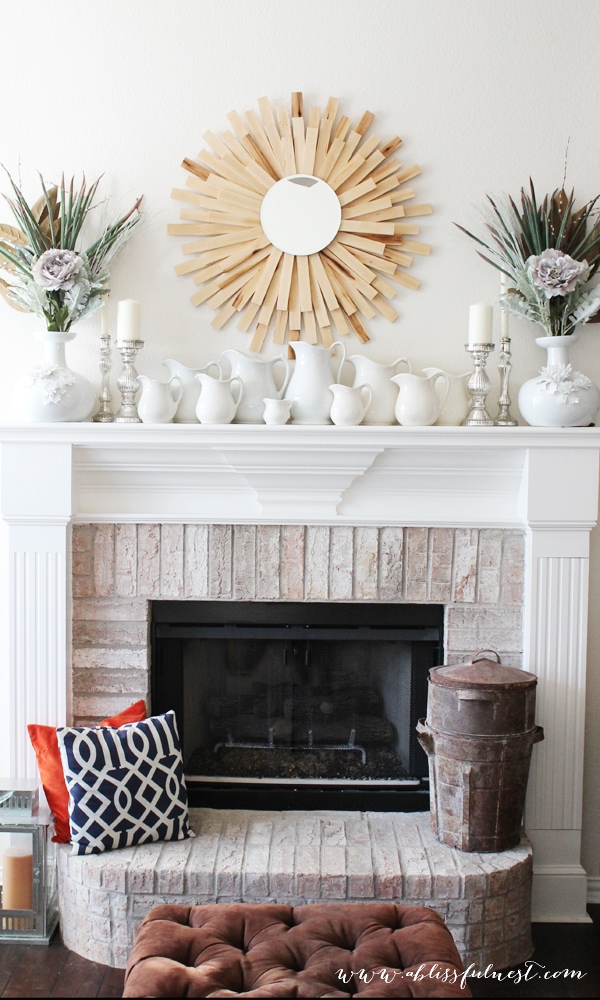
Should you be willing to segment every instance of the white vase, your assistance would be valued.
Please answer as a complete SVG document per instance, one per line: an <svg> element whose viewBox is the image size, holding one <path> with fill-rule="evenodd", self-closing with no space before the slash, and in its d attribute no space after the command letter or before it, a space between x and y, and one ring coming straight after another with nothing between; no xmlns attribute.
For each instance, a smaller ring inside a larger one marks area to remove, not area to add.
<svg viewBox="0 0 600 1000"><path fill-rule="evenodd" d="M577 334L569 336L536 338L536 343L547 350L547 365L540 369L539 374L522 385L518 397L518 405L522 416L529 425L553 427L586 426L593 422L600 408L600 390L589 378L580 372L573 370L569 360L569 348L577 339Z"/></svg>
<svg viewBox="0 0 600 1000"><path fill-rule="evenodd" d="M75 338L76 332L72 330L67 332L45 330L34 335L43 343L43 363L17 382L14 395L14 409L15 419L30 422L48 422L83 421L90 417L96 406L96 392L91 382L83 376L73 371L66 364L65 343Z"/></svg>

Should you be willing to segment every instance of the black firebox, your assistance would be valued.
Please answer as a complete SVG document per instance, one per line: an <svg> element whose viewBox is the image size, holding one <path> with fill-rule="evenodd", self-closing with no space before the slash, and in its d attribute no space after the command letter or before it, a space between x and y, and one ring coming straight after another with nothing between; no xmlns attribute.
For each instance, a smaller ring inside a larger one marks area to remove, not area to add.
<svg viewBox="0 0 600 1000"><path fill-rule="evenodd" d="M428 761L416 738L415 724L426 712L428 670L442 661L443 606L366 603L305 603L157 601L152 605L152 712L175 711L182 742L185 772L191 804L217 808L419 810L428 809Z"/></svg>

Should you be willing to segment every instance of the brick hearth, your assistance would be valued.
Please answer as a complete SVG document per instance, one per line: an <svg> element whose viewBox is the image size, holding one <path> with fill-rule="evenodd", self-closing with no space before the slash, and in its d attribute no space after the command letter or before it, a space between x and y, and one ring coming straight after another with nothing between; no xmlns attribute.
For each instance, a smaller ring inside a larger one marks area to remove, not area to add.
<svg viewBox="0 0 600 1000"><path fill-rule="evenodd" d="M275 902L297 905L301 903L382 900L433 906L447 922L464 961L484 969L490 962L498 969L524 961L531 953L530 904L532 849L525 838L517 848L497 854L468 854L442 846L431 832L428 813L262 812L196 809L190 811L196 838L183 842L147 845L94 856L73 857L67 844L59 849L59 881L62 931L65 945L91 960L123 968L142 917L155 905L164 903Z"/></svg>

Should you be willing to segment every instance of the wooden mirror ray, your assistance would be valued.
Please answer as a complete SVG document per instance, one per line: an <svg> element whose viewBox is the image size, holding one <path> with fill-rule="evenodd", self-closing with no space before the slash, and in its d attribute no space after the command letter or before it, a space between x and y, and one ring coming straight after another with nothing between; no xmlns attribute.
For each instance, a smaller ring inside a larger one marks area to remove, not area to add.
<svg viewBox="0 0 600 1000"><path fill-rule="evenodd" d="M291 114L282 105L273 110L266 96L258 100L259 113L248 111L243 118L234 110L227 116L232 129L218 135L208 130L202 137L206 146L195 158L184 158L182 165L187 172L185 187L173 189L172 197L183 204L179 222L168 225L168 234L188 239L181 247L185 260L174 268L177 274L190 277L199 288L190 298L195 307L207 302L217 312L211 324L219 330L235 317L237 329L251 335L249 349L260 352L270 331L275 344L304 339L311 344L332 345L334 338L354 332L363 344L371 339L363 322L379 314L393 322L399 315L391 303L399 286L416 291L421 283L408 272L415 255L429 255L430 245L413 239L421 230L414 217L430 214L432 205L415 203L415 192L410 183L420 172L418 165L404 167L394 155L402 141L397 135L383 144L377 135L368 135L375 116L367 111L354 126L346 116L338 116L339 99L330 97L324 111L311 105L305 117L302 93L292 93ZM277 203L272 191L279 181L293 178L303 191L295 190L294 196L311 198L311 188L324 194L334 220L330 233L318 224L316 209L314 234L307 240L278 226L270 228L268 203ZM286 252L286 247L310 247L312 238L323 248L311 253Z"/></svg>

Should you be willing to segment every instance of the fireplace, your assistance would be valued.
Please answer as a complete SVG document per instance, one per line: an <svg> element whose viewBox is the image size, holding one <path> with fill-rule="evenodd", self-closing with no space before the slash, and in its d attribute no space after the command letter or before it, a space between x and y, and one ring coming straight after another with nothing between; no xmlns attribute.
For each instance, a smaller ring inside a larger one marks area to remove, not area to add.
<svg viewBox="0 0 600 1000"><path fill-rule="evenodd" d="M1 686L7 694L6 724L0 733L0 769L10 775L35 775L35 760L25 735L30 720L53 725L103 718L148 692L149 601L164 600L435 603L444 605L445 660L457 662L483 643L496 647L508 665L521 666L538 674L537 720L547 734L531 766L525 826L535 848L534 915L542 920L585 920L586 878L581 862L583 755L590 530L597 522L600 432L597 428L311 427L42 424L0 427Z"/></svg>
<svg viewBox="0 0 600 1000"><path fill-rule="evenodd" d="M428 670L442 661L443 606L356 603L156 602L152 604L151 674L152 710L158 712L175 709L182 741L186 778L192 804L231 808L358 809L408 811L428 809L428 764L415 732L417 720L425 714Z"/></svg>

